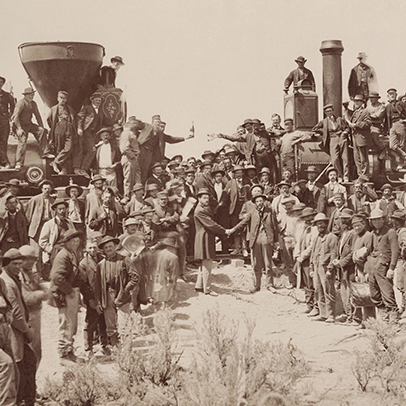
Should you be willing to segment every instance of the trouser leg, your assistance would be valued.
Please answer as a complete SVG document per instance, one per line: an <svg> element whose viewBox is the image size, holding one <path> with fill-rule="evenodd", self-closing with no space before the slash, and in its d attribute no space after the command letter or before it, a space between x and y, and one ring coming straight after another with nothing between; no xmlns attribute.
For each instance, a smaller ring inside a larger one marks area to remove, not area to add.
<svg viewBox="0 0 406 406"><path fill-rule="evenodd" d="M261 287L261 283L262 273L265 267L262 250L262 246L257 240L252 247L251 252L251 257L255 280L254 281L254 288L259 291Z"/></svg>
<svg viewBox="0 0 406 406"><path fill-rule="evenodd" d="M36 139L39 145L41 156L42 156L49 153L50 151L49 145L47 137L47 132L45 129L34 124L31 124L30 128L28 132L32 133Z"/></svg>
<svg viewBox="0 0 406 406"><path fill-rule="evenodd" d="M96 149L95 145L96 143L95 136L96 135L91 132L87 131L85 131L83 135L82 148L83 146L82 155L83 157L81 165L81 169L87 171L89 170L94 159L96 154Z"/></svg>
<svg viewBox="0 0 406 406"><path fill-rule="evenodd" d="M114 298L115 292L111 290L108 290L106 296L107 300L106 307L103 312L106 326L106 331L107 335L109 338L115 335L117 335L117 312L116 307L114 303Z"/></svg>
<svg viewBox="0 0 406 406"><path fill-rule="evenodd" d="M397 305L396 300L394 294L393 285L391 281L386 277L386 275L388 268L385 266L379 264L374 270L375 278L378 289L379 289L382 300L382 304L388 312L397 311Z"/></svg>
<svg viewBox="0 0 406 406"><path fill-rule="evenodd" d="M24 165L25 156L26 152L26 147L28 135L28 133L24 131L23 135L17 137L18 139L16 153L16 165L18 164L22 166Z"/></svg>
<svg viewBox="0 0 406 406"><path fill-rule="evenodd" d="M333 275L329 277L326 277L325 282L325 293L326 309L327 317L335 317L335 307L336 299L335 278L335 272L333 272Z"/></svg>
<svg viewBox="0 0 406 406"><path fill-rule="evenodd" d="M58 348L59 355L63 356L73 351L73 347L74 337L77 331L78 314L79 306L79 288L73 288L72 294L66 297L66 307L58 308L59 316Z"/></svg>
<svg viewBox="0 0 406 406"><path fill-rule="evenodd" d="M0 349L0 404L4 406L15 406L17 399L17 385L16 366L11 356L2 349Z"/></svg>
<svg viewBox="0 0 406 406"><path fill-rule="evenodd" d="M342 163L343 173L343 177L345 180L349 180L349 164L348 145L348 141L342 137L341 136L340 143L340 151Z"/></svg>
<svg viewBox="0 0 406 406"><path fill-rule="evenodd" d="M124 186L124 196L128 198L129 200L131 197L131 192L134 185L135 184L136 164L137 159L129 159L127 156L123 155L121 159L121 163L123 171L124 181L123 188Z"/></svg>
<svg viewBox="0 0 406 406"><path fill-rule="evenodd" d="M309 309L313 309L314 305L314 289L313 278L308 274L310 273L309 266L309 262L310 261L306 260L301 265L302 278L304 286L305 297L305 301L307 306Z"/></svg>
<svg viewBox="0 0 406 406"><path fill-rule="evenodd" d="M130 303L128 303L118 307L117 312L117 328L119 336L120 337L122 337L129 334L131 329L130 318L131 312L131 308Z"/></svg>
<svg viewBox="0 0 406 406"><path fill-rule="evenodd" d="M95 333L97 332L98 328L98 323L99 315L96 310L89 306L91 305L86 305L86 313L84 331L84 336L85 350L88 351L92 350L95 337Z"/></svg>
<svg viewBox="0 0 406 406"><path fill-rule="evenodd" d="M325 298L323 285L325 277L324 271L323 270L319 271L320 267L319 266L315 268L314 273L314 284L317 301L320 315L322 317L327 317L326 308Z"/></svg>
<svg viewBox="0 0 406 406"><path fill-rule="evenodd" d="M8 164L9 164L9 162L7 154L8 140L10 131L10 127L8 118L6 117L0 117L0 165L4 166Z"/></svg>
<svg viewBox="0 0 406 406"><path fill-rule="evenodd" d="M37 370L38 368L42 357L41 338L41 309L36 311L30 312L29 322L33 335L33 339L31 343L31 346L34 352L37 362Z"/></svg>
<svg viewBox="0 0 406 406"><path fill-rule="evenodd" d="M330 139L330 152L331 162L334 168L337 172L337 174L338 178L342 179L343 177L343 171L340 159L341 151L340 138L339 136L335 136Z"/></svg>
<svg viewBox="0 0 406 406"><path fill-rule="evenodd" d="M344 274L342 278L341 277L340 288L340 292L343 305L345 314L346 314L348 320L352 319L352 313L353 313L351 304L350 303L350 288L348 276L346 272L344 272Z"/></svg>
<svg viewBox="0 0 406 406"><path fill-rule="evenodd" d="M72 136L70 135L66 135L65 137L63 149L58 153L54 160L56 164L62 167L65 167L66 162L70 156L72 152Z"/></svg>
<svg viewBox="0 0 406 406"><path fill-rule="evenodd" d="M28 345L29 344L24 343L24 355L22 360L17 363L20 375L20 382L17 395L17 405L24 401L24 405L29 406L35 406L36 390L36 359L35 355L33 351Z"/></svg>
<svg viewBox="0 0 406 406"><path fill-rule="evenodd" d="M148 178L150 170L150 168L152 165L152 157L153 155L151 151L140 145L139 163L141 178L141 182L139 183L145 184L145 183Z"/></svg>
<svg viewBox="0 0 406 406"><path fill-rule="evenodd" d="M212 263L212 259L203 259L202 262L202 275L203 289L204 293L209 293L211 288L211 277Z"/></svg>

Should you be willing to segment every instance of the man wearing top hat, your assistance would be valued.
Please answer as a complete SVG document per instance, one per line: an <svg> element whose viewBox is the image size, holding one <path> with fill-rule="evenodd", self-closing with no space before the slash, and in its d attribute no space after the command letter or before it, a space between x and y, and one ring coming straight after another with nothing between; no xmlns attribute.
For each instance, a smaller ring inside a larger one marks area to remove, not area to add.
<svg viewBox="0 0 406 406"><path fill-rule="evenodd" d="M3 270L0 277L4 282L6 289L5 293L11 311L6 314L2 314L0 318L7 318L11 328L11 344L14 360L17 365L19 373L19 382L17 396L17 404L21 404L34 406L36 394L36 384L35 380L36 374L36 358L30 343L32 342L33 334L29 322L29 316L27 308L22 295L22 289L20 277L19 278L23 257L17 249L13 248L5 253L2 260Z"/></svg>
<svg viewBox="0 0 406 406"><path fill-rule="evenodd" d="M285 94L288 94L289 88L293 82L293 87L294 89L304 81L308 81L310 84L313 91L317 90L316 89L314 77L312 73L309 69L304 66L307 61L303 56L299 56L295 61L297 63L298 67L289 74L284 83L284 89Z"/></svg>
<svg viewBox="0 0 406 406"><path fill-rule="evenodd" d="M73 165L74 173L78 175L88 176L87 172L89 169L94 158L95 152L95 146L97 142L96 134L102 126L102 115L100 109L102 101L102 97L101 93L96 92L90 96L90 103L83 105L80 111L77 115L77 141L74 146Z"/></svg>
<svg viewBox="0 0 406 406"><path fill-rule="evenodd" d="M10 93L4 91L2 88L5 83L5 78L0 76L0 168L10 169L10 163L7 156L8 140L10 132L10 119L13 113L15 105L14 99Z"/></svg>
<svg viewBox="0 0 406 406"><path fill-rule="evenodd" d="M399 254L399 246L396 231L390 228L385 223L385 216L383 210L376 208L371 212L370 219L373 227L372 236L372 251L369 256L371 260L368 267L369 283L371 298L381 315L383 321L396 321L398 317L398 312L393 287L393 279Z"/></svg>
<svg viewBox="0 0 406 406"><path fill-rule="evenodd" d="M45 179L38 184L38 188L41 190L41 193L31 198L28 203L25 214L29 223L28 237L38 243L40 234L43 224L51 219L53 215L52 206L55 200L55 199L51 194L54 186L51 180Z"/></svg>
<svg viewBox="0 0 406 406"><path fill-rule="evenodd" d="M67 103L69 95L66 91L58 91L58 104L52 107L48 116L47 120L50 130L49 137L51 141L56 155L54 160L50 164L56 173L66 175L67 173L67 161L71 155L73 146L76 140L75 114L73 108L68 105Z"/></svg>
<svg viewBox="0 0 406 406"><path fill-rule="evenodd" d="M322 144L324 149L330 156L332 165L337 171L339 182L343 180L348 183L349 179L348 145L348 138L349 130L347 122L341 117L336 117L334 114L334 109L332 104L326 104L323 109L326 117L313 127L312 131L313 131L322 135Z"/></svg>
<svg viewBox="0 0 406 406"><path fill-rule="evenodd" d="M110 58L111 66L103 66L100 70L100 82L99 82L102 87L111 88L115 88L116 86L115 82L117 75L117 73L121 67L125 65L123 61L123 57L118 56Z"/></svg>
<svg viewBox="0 0 406 406"><path fill-rule="evenodd" d="M348 109L346 112L346 120L351 130L354 150L354 159L357 170L357 175L367 175L369 166L368 155L368 149L372 146L370 130L371 122L370 114L364 106L365 101L364 96L358 94L354 96L353 100L354 104L354 111L350 112Z"/></svg>
<svg viewBox="0 0 406 406"><path fill-rule="evenodd" d="M367 56L365 52L359 52L357 58L359 60L359 64L357 65L351 70L348 84L348 92L351 99L352 99L357 95L362 95L367 102L369 96L369 92L377 87L377 81L376 74L373 68L367 64L366 65Z"/></svg>
<svg viewBox="0 0 406 406"><path fill-rule="evenodd" d="M52 265L50 280L51 280L50 289L53 301L58 309L59 326L58 337L58 352L61 360L66 360L76 362L77 358L74 353L74 337L77 331L78 316L80 295L81 292L85 298L96 311L100 311L98 302L95 300L94 295L84 276L80 271L79 266L79 260L76 254L80 247L82 234L74 229L66 230L63 238L60 242L62 246L55 258Z"/></svg>
<svg viewBox="0 0 406 406"><path fill-rule="evenodd" d="M55 257L62 247L62 243L65 233L69 230L75 230L75 226L71 220L67 219L68 202L63 199L56 199L51 208L55 214L53 218L44 223L40 233L39 241L38 243L42 250L42 254L43 264L48 263L52 264Z"/></svg>
<svg viewBox="0 0 406 406"><path fill-rule="evenodd" d="M80 186L75 184L71 184L65 188L65 193L69 199L68 200L67 218L72 221L74 225L76 230L85 233L85 204L82 200L78 200L83 193L83 188Z"/></svg>
<svg viewBox="0 0 406 406"><path fill-rule="evenodd" d="M32 133L36 139L39 145L40 153L42 158L53 158L54 156L50 154L49 145L47 138L47 133L43 126L43 122L36 103L34 100L35 90L29 87L24 90L23 94L24 98L17 102L11 120L17 136L18 142L16 154L16 169L20 170L24 164L28 134ZM32 123L32 117L34 114L37 124Z"/></svg>

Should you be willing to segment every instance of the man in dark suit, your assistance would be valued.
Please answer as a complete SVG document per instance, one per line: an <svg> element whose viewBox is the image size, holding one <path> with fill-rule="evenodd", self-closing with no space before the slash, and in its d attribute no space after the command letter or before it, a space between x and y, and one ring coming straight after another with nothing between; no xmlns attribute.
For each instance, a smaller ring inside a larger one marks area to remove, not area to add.
<svg viewBox="0 0 406 406"><path fill-rule="evenodd" d="M74 173L78 175L82 175L86 176L89 169L94 158L96 150L95 147L97 140L96 134L102 126L102 117L100 107L102 101L102 97L100 93L95 92L90 98L91 103L83 106L77 116L77 142L74 148L76 153L73 156L73 165Z"/></svg>
<svg viewBox="0 0 406 406"><path fill-rule="evenodd" d="M201 173L196 176L194 186L197 191L204 188L209 191L210 201L210 206L214 213L217 209L218 204L216 192L213 184L213 180L211 176L211 172L213 165L210 161L204 161L200 168Z"/></svg>
<svg viewBox="0 0 406 406"><path fill-rule="evenodd" d="M165 188L165 184L163 182L161 177L163 173L163 169L161 163L157 162L151 167L152 173L152 175L148 178L146 182L146 186L153 184L157 184L159 191L163 190Z"/></svg>
<svg viewBox="0 0 406 406"><path fill-rule="evenodd" d="M205 293L206 295L217 296L217 294L211 290L211 284L210 280L213 260L216 256L215 247L215 236L217 235L222 236L230 233L221 226L214 222L213 217L213 213L210 207L210 194L208 189L202 188L197 193L197 197L199 202L195 210L194 217L196 233L195 238L194 256L195 260L201 261L201 265L199 267L197 281L195 287L196 291Z"/></svg>
<svg viewBox="0 0 406 406"><path fill-rule="evenodd" d="M255 276L255 283L251 293L254 293L260 290L262 273L264 272L267 277L267 289L273 292L274 288L272 264L272 259L274 244L278 239L278 227L275 214L270 206L265 204L267 200L267 195L260 194L253 197L252 201L256 206L255 210L248 212L245 218L236 225L231 231L234 232L241 230L248 224L248 238L251 251L251 255Z"/></svg>
<svg viewBox="0 0 406 406"><path fill-rule="evenodd" d="M363 107L364 99L362 95L356 95L354 98L354 102L355 110L351 113L347 110L346 114L348 119L347 122L352 132L354 151L354 158L358 176L367 175L369 162L368 159L368 150L371 145L370 134L371 121L369 111Z"/></svg>
<svg viewBox="0 0 406 406"><path fill-rule="evenodd" d="M307 61L303 56L299 56L295 61L297 63L298 67L289 74L284 83L284 91L287 95L290 86L293 82L294 89L298 85L305 80L309 82L313 91L316 91L314 77L312 73L309 69L305 68L304 66Z"/></svg>
<svg viewBox="0 0 406 406"><path fill-rule="evenodd" d="M50 138L54 147L55 159L50 164L56 173L66 175L67 173L67 161L72 152L72 147L75 142L76 133L75 122L75 114L73 109L67 103L69 94L65 91L58 91L58 104L52 107L47 120L50 130Z"/></svg>
<svg viewBox="0 0 406 406"><path fill-rule="evenodd" d="M9 195L6 200L6 207L7 215L0 218L0 250L3 254L11 248L18 248L29 243L28 234L28 223L26 218L22 211L18 210L17 209L18 202L16 197L12 195Z"/></svg>
<svg viewBox="0 0 406 406"><path fill-rule="evenodd" d="M348 138L349 128L344 118L334 116L333 104L324 105L325 118L313 127L312 131L313 131L322 135L322 144L325 151L329 153L333 167L336 169L339 181L349 182L348 142Z"/></svg>
<svg viewBox="0 0 406 406"><path fill-rule="evenodd" d="M4 91L2 88L5 83L5 78L0 76L0 168L5 166L6 170L10 168L10 163L8 159L7 154L8 140L10 132L10 119L14 110L15 104L14 98L12 97L10 93Z"/></svg>
<svg viewBox="0 0 406 406"><path fill-rule="evenodd" d="M181 137L175 137L164 133L161 129L161 120L159 115L154 115L152 118L152 124L146 124L139 134L138 141L140 145L140 150L139 163L141 170L141 183L145 183L149 173L151 165L157 162L161 162L165 154L165 149L166 143L172 144L181 142L194 137L191 133L187 138Z"/></svg>
<svg viewBox="0 0 406 406"><path fill-rule="evenodd" d="M317 182L316 180L318 176L319 172L316 166L310 165L305 171L307 174L307 178L308 180L306 184L306 188L312 192L314 205L310 207L315 208L317 207L320 196L321 190L323 189L323 185Z"/></svg>
<svg viewBox="0 0 406 406"><path fill-rule="evenodd" d="M42 158L53 158L54 156L50 154L46 131L43 126L43 122L36 103L34 100L35 90L29 87L24 90L23 95L25 97L16 104L12 118L11 118L18 140L16 155L16 169L20 170L24 164L27 140L29 133L32 133L38 142ZM32 117L34 114L37 124L32 123Z"/></svg>

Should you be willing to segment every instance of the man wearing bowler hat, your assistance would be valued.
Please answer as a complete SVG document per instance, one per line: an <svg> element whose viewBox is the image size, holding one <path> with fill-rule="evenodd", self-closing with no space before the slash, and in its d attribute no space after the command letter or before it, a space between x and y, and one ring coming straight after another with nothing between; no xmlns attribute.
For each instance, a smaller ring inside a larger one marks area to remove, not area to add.
<svg viewBox="0 0 406 406"><path fill-rule="evenodd" d="M275 214L270 206L266 204L267 198L263 193L253 196L252 201L255 205L255 209L248 212L244 219L232 228L231 232L236 232L248 225L248 238L251 251L251 256L255 277L254 289L251 290L251 294L261 290L261 280L263 272L267 277L266 286L267 289L275 293L274 286L272 264L272 258L274 245L278 240L278 227Z"/></svg>
<svg viewBox="0 0 406 406"><path fill-rule="evenodd" d="M312 131L322 135L322 145L325 150L330 156L332 165L337 171L339 182L343 180L348 183L349 179L348 145L349 128L347 122L341 117L336 117L334 114L334 109L332 104L326 104L323 109L326 117L313 127Z"/></svg>
<svg viewBox="0 0 406 406"><path fill-rule="evenodd" d="M368 156L368 149L372 146L370 130L371 122L370 114L364 106L365 101L364 96L358 94L354 96L353 100L354 104L354 111L352 112L346 111L347 118L347 122L351 130L354 150L354 159L358 176L363 175L368 175L368 169L369 165Z"/></svg>
<svg viewBox="0 0 406 406"><path fill-rule="evenodd" d="M23 94L24 98L17 102L11 121L12 121L18 140L16 155L16 169L20 170L24 164L28 134L32 133L38 142L42 159L43 158L53 158L54 156L50 154L49 144L47 138L47 133L44 127L43 122L36 103L34 100L35 90L29 87L24 90ZM32 117L34 114L37 124L32 123Z"/></svg>
<svg viewBox="0 0 406 406"><path fill-rule="evenodd" d="M59 103L52 107L48 116L47 120L50 130L49 136L53 146L55 154L55 159L49 164L57 174L66 175L67 173L67 161L71 155L73 146L76 140L75 113L72 107L67 104L69 95L66 91L59 90L57 99Z"/></svg>
<svg viewBox="0 0 406 406"><path fill-rule="evenodd" d="M10 93L4 91L2 88L5 83L5 78L0 76L0 168L10 169L10 163L8 159L7 154L8 140L10 132L10 119L13 113L15 105L14 99Z"/></svg>
<svg viewBox="0 0 406 406"><path fill-rule="evenodd" d="M313 91L317 90L316 89L314 77L312 73L309 69L304 66L307 61L303 56L299 56L295 61L297 63L298 67L289 74L284 83L284 89L285 94L288 94L289 88L293 82L293 90L305 80L309 82Z"/></svg>
<svg viewBox="0 0 406 406"><path fill-rule="evenodd" d="M195 288L196 291L205 293L206 295L217 296L217 294L211 290L211 284L210 280L213 261L216 257L215 244L215 235L222 236L231 233L213 221L213 212L209 205L210 197L210 193L208 189L202 188L197 193L198 204L195 210L194 217L196 232L195 238L194 255L195 260L201 261L198 272L198 276Z"/></svg>
<svg viewBox="0 0 406 406"><path fill-rule="evenodd" d="M316 321L324 321L328 323L335 323L335 305L336 301L335 278L335 268L332 261L337 257L337 247L338 237L333 233L328 233L327 228L329 218L323 213L318 213L315 217L312 223L317 227L318 234L312 244L310 260L310 270L309 275L314 278L315 293L318 303L319 315Z"/></svg>
<svg viewBox="0 0 406 406"><path fill-rule="evenodd" d="M370 220L374 229L372 232L372 247L370 255L371 261L368 271L369 277L369 284L372 302L374 303L384 321L396 321L398 317L398 312L393 287L393 280L399 254L399 246L396 231L390 228L385 223L384 211L376 207L371 213Z"/></svg>

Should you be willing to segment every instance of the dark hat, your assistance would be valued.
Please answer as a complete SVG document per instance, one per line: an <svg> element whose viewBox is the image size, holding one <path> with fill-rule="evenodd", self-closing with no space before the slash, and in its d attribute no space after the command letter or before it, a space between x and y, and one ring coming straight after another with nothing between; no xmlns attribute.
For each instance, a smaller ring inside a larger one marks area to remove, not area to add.
<svg viewBox="0 0 406 406"><path fill-rule="evenodd" d="M89 100L92 100L96 98L100 98L101 99L103 98L102 94L96 91L96 92L92 94L89 98L91 99Z"/></svg>
<svg viewBox="0 0 406 406"><path fill-rule="evenodd" d="M208 189L209 188L201 188L196 194L197 197L202 196L200 195L206 194L210 195L210 193Z"/></svg>
<svg viewBox="0 0 406 406"><path fill-rule="evenodd" d="M114 56L116 57L112 57L110 60L110 62L118 62L123 65L125 65L123 61L123 58L119 56Z"/></svg>
<svg viewBox="0 0 406 406"><path fill-rule="evenodd" d="M312 222L314 224L319 221L329 222L329 218L323 213L318 213L315 217Z"/></svg>
<svg viewBox="0 0 406 406"><path fill-rule="evenodd" d="M119 124L118 125L117 123L113 125L112 130L113 132L120 129L121 131L123 128L123 126Z"/></svg>
<svg viewBox="0 0 406 406"><path fill-rule="evenodd" d="M16 179L10 179L12 180L8 180L10 181L6 183L6 186L13 186L20 187L22 186L20 180Z"/></svg>
<svg viewBox="0 0 406 406"><path fill-rule="evenodd" d="M140 247L144 247L145 245L145 241L144 243L145 238L144 234L141 232L137 232L133 234L128 236L122 241L122 245L128 252L133 253L137 251Z"/></svg>
<svg viewBox="0 0 406 406"><path fill-rule="evenodd" d="M366 218L366 215L362 213L356 213L352 216L351 220L352 224L356 223L357 222L365 222Z"/></svg>
<svg viewBox="0 0 406 406"><path fill-rule="evenodd" d="M183 161L183 156L179 154L176 155L172 157L172 161L173 161L177 158L178 158L182 159L180 160Z"/></svg>
<svg viewBox="0 0 406 406"><path fill-rule="evenodd" d="M386 91L388 92L386 93L393 92L391 91L396 92L398 91L394 88L390 88Z"/></svg>
<svg viewBox="0 0 406 406"><path fill-rule="evenodd" d="M241 170L244 171L245 169L243 166L239 165L235 165L232 170L233 173L237 171L237 170Z"/></svg>
<svg viewBox="0 0 406 406"><path fill-rule="evenodd" d="M30 87L26 88L25 88L22 94L24 95L29 94L35 93L36 91Z"/></svg>
<svg viewBox="0 0 406 406"><path fill-rule="evenodd" d="M155 168L160 167L162 168L162 166L160 162L156 162L151 166L151 170Z"/></svg>
<svg viewBox="0 0 406 406"><path fill-rule="evenodd" d="M157 120L161 120L160 115L153 115L152 117L152 121Z"/></svg>
<svg viewBox="0 0 406 406"><path fill-rule="evenodd" d="M185 169L181 166L177 166L179 167L176 167L173 171L174 174L185 174Z"/></svg>
<svg viewBox="0 0 406 406"><path fill-rule="evenodd" d="M362 95L355 95L353 99L355 101L364 101L364 96Z"/></svg>
<svg viewBox="0 0 406 406"><path fill-rule="evenodd" d="M202 154L201 156L204 160L205 158L205 156L215 156L215 153L209 150L205 150Z"/></svg>
<svg viewBox="0 0 406 406"><path fill-rule="evenodd" d="M295 61L298 62L305 62L308 60L302 56L300 56L296 58Z"/></svg>
<svg viewBox="0 0 406 406"><path fill-rule="evenodd" d="M317 213L313 208L309 207L305 207L302 212L302 214L298 217L301 218L312 217L316 215Z"/></svg>
<svg viewBox="0 0 406 406"><path fill-rule="evenodd" d="M81 196L83 192L83 188L80 186L76 184L71 184L65 188L65 194L68 196L70 196L70 192L72 188L76 188L78 191L79 192L79 196Z"/></svg>
<svg viewBox="0 0 406 406"><path fill-rule="evenodd" d="M244 127L249 124L253 124L253 121L250 119L245 119L243 125L242 123L242 127Z"/></svg>
<svg viewBox="0 0 406 406"><path fill-rule="evenodd" d="M222 170L218 164L216 164L212 167L211 174L212 175L214 175L218 173L221 173L223 177L225 175L225 171L223 169Z"/></svg>
<svg viewBox="0 0 406 406"><path fill-rule="evenodd" d="M72 239L76 237L80 237L84 234L80 231L78 231L74 229L68 229L63 236L63 238L61 241L61 243L65 243Z"/></svg>
<svg viewBox="0 0 406 406"><path fill-rule="evenodd" d="M393 190L393 186L387 183L388 184L384 184L381 188L380 190L383 191L386 189L388 189Z"/></svg>
<svg viewBox="0 0 406 406"><path fill-rule="evenodd" d="M262 197L265 200L267 200L267 196L264 194L257 194L253 196L251 200L254 204L255 202L255 201L258 197Z"/></svg>
<svg viewBox="0 0 406 406"><path fill-rule="evenodd" d="M107 235L103 237L103 238L98 245L99 249L102 249L105 244L112 241L113 242L117 245L119 244L120 240L117 238Z"/></svg>
<svg viewBox="0 0 406 406"><path fill-rule="evenodd" d="M178 163L176 161L172 160L166 165L170 168L170 167L174 167L178 166Z"/></svg>
<svg viewBox="0 0 406 406"><path fill-rule="evenodd" d="M4 77L0 76L0 80L2 80L5 84L6 80Z"/></svg>
<svg viewBox="0 0 406 406"><path fill-rule="evenodd" d="M20 252L19 250L15 248L11 248L5 253L2 259L3 265L4 266L8 265L11 262L15 260L21 259L25 258L24 257Z"/></svg>
<svg viewBox="0 0 406 406"><path fill-rule="evenodd" d="M380 96L379 93L376 91L373 91L369 92L369 98L378 98L379 100Z"/></svg>
<svg viewBox="0 0 406 406"><path fill-rule="evenodd" d="M168 233L166 237L161 240L161 243L164 245L174 248L179 248L178 241L178 237L177 233L171 232L173 233Z"/></svg>
<svg viewBox="0 0 406 406"><path fill-rule="evenodd" d="M98 131L97 131L96 135L101 135L101 134L106 132L110 134L111 134L111 130L112 131L110 128L104 127L102 128Z"/></svg>
<svg viewBox="0 0 406 406"><path fill-rule="evenodd" d="M114 186L110 186L110 185L105 188L104 192L108 192L110 193L114 196L119 196L120 194L118 188Z"/></svg>
<svg viewBox="0 0 406 406"><path fill-rule="evenodd" d="M41 181L38 185L39 188L42 188L43 185L48 184L52 187L50 188L54 188L54 184L51 180L45 179Z"/></svg>
<svg viewBox="0 0 406 406"><path fill-rule="evenodd" d="M58 95L58 97L61 95L68 97L69 95L70 94L66 91L60 90L57 95Z"/></svg>
<svg viewBox="0 0 406 406"><path fill-rule="evenodd" d="M200 167L203 168L204 166L208 166L212 167L213 165L213 163L212 162L208 160L204 160L201 164Z"/></svg>
<svg viewBox="0 0 406 406"><path fill-rule="evenodd" d="M252 122L252 124L261 124L261 121L258 119L253 119Z"/></svg>
<svg viewBox="0 0 406 406"><path fill-rule="evenodd" d="M133 192L135 192L139 190L144 190L144 186L140 183L135 183L137 184L134 184L132 191Z"/></svg>
<svg viewBox="0 0 406 406"><path fill-rule="evenodd" d="M284 118L284 123L290 122L293 123L294 122L292 118L286 118L285 120Z"/></svg>
<svg viewBox="0 0 406 406"><path fill-rule="evenodd" d="M352 210L348 208L344 208L339 214L338 218L350 219L352 218L354 214L353 210Z"/></svg>
<svg viewBox="0 0 406 406"><path fill-rule="evenodd" d="M95 177L94 175L90 182L92 184L94 184L94 182L99 181L105 181L106 179L102 176L100 174L96 174Z"/></svg>
<svg viewBox="0 0 406 406"><path fill-rule="evenodd" d="M286 186L290 187L292 186L288 183L284 181L282 181L276 185L279 187L284 186Z"/></svg>
<svg viewBox="0 0 406 406"><path fill-rule="evenodd" d="M292 185L296 186L302 183L307 183L307 180L305 179L300 179Z"/></svg>
<svg viewBox="0 0 406 406"><path fill-rule="evenodd" d="M310 165L305 171L305 172L318 173L319 171L316 166L312 165Z"/></svg>
<svg viewBox="0 0 406 406"><path fill-rule="evenodd" d="M252 195L252 190L255 188L259 187L261 189L261 193L263 193L264 189L264 187L260 184L255 184L250 187L250 192Z"/></svg>
<svg viewBox="0 0 406 406"><path fill-rule="evenodd" d="M68 201L64 199L59 198L54 201L54 202L51 206L51 207L54 211L56 207L61 204L64 204L67 209L68 207Z"/></svg>
<svg viewBox="0 0 406 406"><path fill-rule="evenodd" d="M394 218L405 221L406 219L406 213L402 210L395 210L391 216L393 218Z"/></svg>
<svg viewBox="0 0 406 406"><path fill-rule="evenodd" d="M333 104L328 104L324 106L323 109L324 110L331 109L329 108L334 108Z"/></svg>

